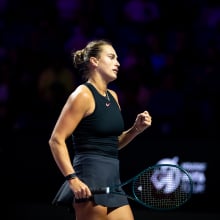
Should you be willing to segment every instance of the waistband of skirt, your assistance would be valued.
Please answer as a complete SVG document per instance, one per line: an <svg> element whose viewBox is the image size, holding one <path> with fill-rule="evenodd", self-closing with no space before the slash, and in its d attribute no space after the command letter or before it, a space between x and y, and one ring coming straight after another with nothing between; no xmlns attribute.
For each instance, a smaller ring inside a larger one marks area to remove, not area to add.
<svg viewBox="0 0 220 220"><path fill-rule="evenodd" d="M81 145L80 148L76 150L75 151L75 155L87 154L90 155L104 156L106 157L118 159L118 152L98 150L97 149L95 150L90 150L85 148L81 148Z"/></svg>

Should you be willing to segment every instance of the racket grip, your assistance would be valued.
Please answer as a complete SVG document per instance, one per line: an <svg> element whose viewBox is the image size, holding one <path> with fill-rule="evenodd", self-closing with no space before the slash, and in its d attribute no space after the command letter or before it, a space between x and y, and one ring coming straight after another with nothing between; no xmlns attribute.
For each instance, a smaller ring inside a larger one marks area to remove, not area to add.
<svg viewBox="0 0 220 220"><path fill-rule="evenodd" d="M110 192L110 187L103 187L101 188L94 188L90 189L93 194L109 194Z"/></svg>

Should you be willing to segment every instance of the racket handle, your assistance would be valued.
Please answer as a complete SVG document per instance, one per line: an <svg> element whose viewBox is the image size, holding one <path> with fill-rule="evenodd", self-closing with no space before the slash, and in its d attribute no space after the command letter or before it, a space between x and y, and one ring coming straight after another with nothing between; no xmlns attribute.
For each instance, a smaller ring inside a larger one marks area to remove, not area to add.
<svg viewBox="0 0 220 220"><path fill-rule="evenodd" d="M93 194L109 194L110 192L110 187L103 187L101 188L92 188L91 191Z"/></svg>

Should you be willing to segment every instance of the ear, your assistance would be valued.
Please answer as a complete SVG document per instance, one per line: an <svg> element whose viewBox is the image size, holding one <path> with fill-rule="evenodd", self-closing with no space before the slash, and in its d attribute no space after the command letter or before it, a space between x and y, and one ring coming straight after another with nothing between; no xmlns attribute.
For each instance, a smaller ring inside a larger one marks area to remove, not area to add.
<svg viewBox="0 0 220 220"><path fill-rule="evenodd" d="M98 65L98 61L96 57L90 57L90 61L92 65L97 66Z"/></svg>

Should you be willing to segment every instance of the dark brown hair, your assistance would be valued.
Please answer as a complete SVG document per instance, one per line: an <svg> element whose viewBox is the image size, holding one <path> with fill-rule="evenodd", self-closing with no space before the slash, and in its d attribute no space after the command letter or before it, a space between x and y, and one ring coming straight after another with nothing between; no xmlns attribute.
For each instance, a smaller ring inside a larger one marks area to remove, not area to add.
<svg viewBox="0 0 220 220"><path fill-rule="evenodd" d="M93 40L88 43L85 48L72 52L73 65L80 75L81 74L84 79L88 79L89 69L89 63L90 57L94 57L98 58L100 53L102 50L102 46L107 45L112 45L109 41L105 40Z"/></svg>

